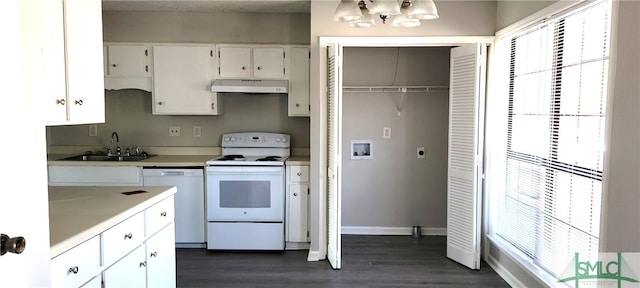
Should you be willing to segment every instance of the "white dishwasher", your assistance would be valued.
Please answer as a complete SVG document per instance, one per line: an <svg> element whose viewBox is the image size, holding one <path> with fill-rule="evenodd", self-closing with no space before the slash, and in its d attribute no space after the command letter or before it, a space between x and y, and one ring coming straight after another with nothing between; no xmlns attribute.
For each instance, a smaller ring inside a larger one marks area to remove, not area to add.
<svg viewBox="0 0 640 288"><path fill-rule="evenodd" d="M205 200L203 171L203 167L195 168L173 168L151 167L144 167L143 172L143 176L144 186L177 186L177 192L175 195L175 234L176 248L206 248L205 231Z"/></svg>

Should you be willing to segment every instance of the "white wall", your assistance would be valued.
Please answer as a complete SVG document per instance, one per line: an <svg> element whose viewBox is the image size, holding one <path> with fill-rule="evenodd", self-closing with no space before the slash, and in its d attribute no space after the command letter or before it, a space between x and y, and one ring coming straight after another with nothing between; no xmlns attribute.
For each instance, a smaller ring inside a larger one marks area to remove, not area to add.
<svg viewBox="0 0 640 288"><path fill-rule="evenodd" d="M324 229L321 225L320 196L324 185L325 170L324 148L324 124L326 116L324 110L326 100L320 83L323 83L326 72L321 70L320 55L327 52L320 49L319 37L324 36L491 36L495 34L496 6L496 1L435 1L440 15L440 19L427 21L421 26L414 28L397 28L380 24L370 29L360 29L350 28L344 23L333 22L333 14L339 1L311 1L311 53L312 57L310 67L310 100L312 112L311 123L311 172L310 187L311 191L310 202L310 224L311 252L322 257L326 247L320 247L324 236Z"/></svg>
<svg viewBox="0 0 640 288"><path fill-rule="evenodd" d="M345 229L357 227L358 233L386 233L405 230L413 225L420 225L427 231L443 231L446 227L446 186L448 110L448 94L446 90L440 92L422 93L405 93L404 100L398 92L343 92L343 147L342 224ZM450 47L357 48L348 46L344 52L344 86L448 86ZM373 160L350 160L351 140L372 140ZM416 157L416 147L426 147L426 156L423 160ZM382 134L384 126L391 128L391 139L384 139Z"/></svg>

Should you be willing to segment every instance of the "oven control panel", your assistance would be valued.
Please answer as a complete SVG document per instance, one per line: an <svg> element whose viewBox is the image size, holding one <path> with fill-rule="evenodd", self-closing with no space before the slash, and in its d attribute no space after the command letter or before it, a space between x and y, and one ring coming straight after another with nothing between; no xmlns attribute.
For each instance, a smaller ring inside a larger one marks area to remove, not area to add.
<svg viewBox="0 0 640 288"><path fill-rule="evenodd" d="M290 147L290 135L278 133L258 132L253 133L249 132L245 132L241 133L230 133L222 135L222 147L280 147L285 148Z"/></svg>

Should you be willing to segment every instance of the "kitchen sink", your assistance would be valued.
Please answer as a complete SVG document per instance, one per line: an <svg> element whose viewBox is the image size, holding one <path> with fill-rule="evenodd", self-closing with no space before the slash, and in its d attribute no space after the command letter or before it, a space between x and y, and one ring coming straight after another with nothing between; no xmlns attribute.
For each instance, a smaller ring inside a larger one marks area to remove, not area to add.
<svg viewBox="0 0 640 288"><path fill-rule="evenodd" d="M74 161L139 161L151 158L157 155L140 155L118 156L96 155L78 155L59 159L57 160Z"/></svg>

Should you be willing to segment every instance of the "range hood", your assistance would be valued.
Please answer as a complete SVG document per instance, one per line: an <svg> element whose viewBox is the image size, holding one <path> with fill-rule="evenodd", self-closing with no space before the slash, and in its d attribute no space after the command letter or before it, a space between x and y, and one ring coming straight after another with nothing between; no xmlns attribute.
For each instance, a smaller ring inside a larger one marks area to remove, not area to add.
<svg viewBox="0 0 640 288"><path fill-rule="evenodd" d="M250 80L228 79L216 79L211 86L211 92L225 92L248 93L287 93L289 84L287 80Z"/></svg>

